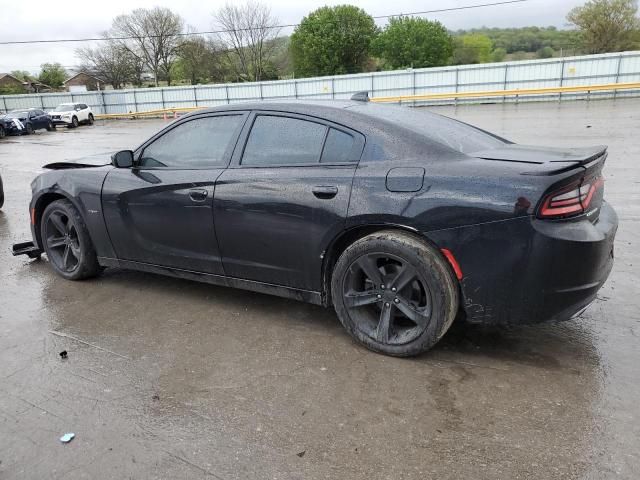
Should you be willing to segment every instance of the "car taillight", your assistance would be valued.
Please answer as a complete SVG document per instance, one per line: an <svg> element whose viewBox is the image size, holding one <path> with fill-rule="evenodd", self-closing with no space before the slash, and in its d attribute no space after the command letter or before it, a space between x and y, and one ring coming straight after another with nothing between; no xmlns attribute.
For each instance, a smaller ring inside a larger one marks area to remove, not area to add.
<svg viewBox="0 0 640 480"><path fill-rule="evenodd" d="M587 210L596 192L604 186L604 178L600 176L595 178L585 179L580 183L571 185L549 194L545 198L539 211L539 217L544 218L561 218L579 215Z"/></svg>

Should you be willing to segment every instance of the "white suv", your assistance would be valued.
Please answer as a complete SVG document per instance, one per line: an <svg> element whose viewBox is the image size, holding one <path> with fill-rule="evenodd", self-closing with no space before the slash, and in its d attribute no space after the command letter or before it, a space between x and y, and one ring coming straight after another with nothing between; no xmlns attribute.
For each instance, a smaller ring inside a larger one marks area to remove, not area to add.
<svg viewBox="0 0 640 480"><path fill-rule="evenodd" d="M85 123L91 125L94 123L94 117L90 107L85 104L79 103L64 103L59 105L53 110L49 112L54 125L65 125L71 128L75 128L81 123Z"/></svg>

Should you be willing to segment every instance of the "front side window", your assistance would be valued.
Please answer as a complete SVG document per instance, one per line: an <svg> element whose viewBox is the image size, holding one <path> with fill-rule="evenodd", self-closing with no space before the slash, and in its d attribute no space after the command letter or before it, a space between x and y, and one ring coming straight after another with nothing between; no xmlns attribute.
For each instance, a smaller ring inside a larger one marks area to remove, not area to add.
<svg viewBox="0 0 640 480"><path fill-rule="evenodd" d="M321 124L296 118L267 115L258 115L255 120L247 141L242 160L242 165L253 166L285 165L290 164L317 164L320 158L327 127Z"/></svg>
<svg viewBox="0 0 640 480"><path fill-rule="evenodd" d="M199 118L181 124L166 133L145 148L138 162L140 167L161 167L186 169L223 166L225 162L225 153L233 139L242 119L242 115L225 115L221 116Z"/></svg>

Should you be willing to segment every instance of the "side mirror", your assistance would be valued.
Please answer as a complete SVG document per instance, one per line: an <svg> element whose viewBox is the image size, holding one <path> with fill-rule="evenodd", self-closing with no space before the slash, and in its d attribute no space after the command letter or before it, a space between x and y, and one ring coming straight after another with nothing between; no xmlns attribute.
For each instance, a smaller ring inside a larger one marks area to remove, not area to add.
<svg viewBox="0 0 640 480"><path fill-rule="evenodd" d="M134 158L132 150L123 150L115 153L111 156L112 164L117 168L130 168L133 166Z"/></svg>

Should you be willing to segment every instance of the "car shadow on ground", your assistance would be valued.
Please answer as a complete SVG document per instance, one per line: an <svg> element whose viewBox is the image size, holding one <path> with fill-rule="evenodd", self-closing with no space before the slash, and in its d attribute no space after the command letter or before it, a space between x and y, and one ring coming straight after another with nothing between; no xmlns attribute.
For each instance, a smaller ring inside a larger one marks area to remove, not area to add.
<svg viewBox="0 0 640 480"><path fill-rule="evenodd" d="M87 294L98 303L117 297L124 301L128 298L140 298L139 315L149 314L156 321L169 314L158 306L158 302L169 302L176 311L184 311L186 315L228 315L246 317L246 322L257 322L264 328L277 327L308 331L315 335L347 336L332 309L268 295L147 273L108 268L99 278L79 282L69 282L55 276L46 260L31 262L28 267L50 277L45 293L47 303L52 304L68 301L82 292L78 302L85 301ZM452 361L462 358L473 363L474 359L493 364L512 363L549 369L561 369L579 373L573 366L576 362L594 367L599 364L598 352L594 346L593 335L587 324L579 318L568 322L531 325L478 325L457 319L447 333L432 350L412 359L417 362ZM354 348L365 350L352 341Z"/></svg>

